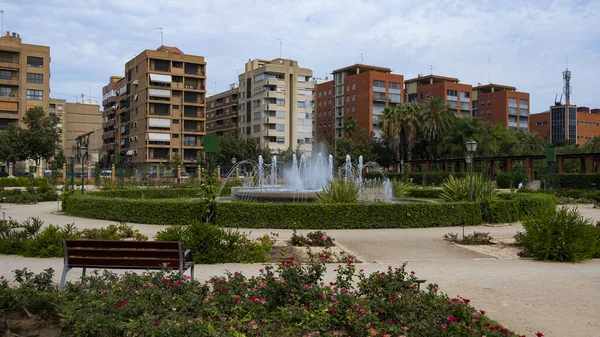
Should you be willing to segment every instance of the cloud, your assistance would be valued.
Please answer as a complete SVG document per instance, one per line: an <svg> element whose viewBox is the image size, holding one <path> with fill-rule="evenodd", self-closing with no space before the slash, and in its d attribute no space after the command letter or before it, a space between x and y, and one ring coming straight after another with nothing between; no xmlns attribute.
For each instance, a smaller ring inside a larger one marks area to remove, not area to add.
<svg viewBox="0 0 600 337"><path fill-rule="evenodd" d="M362 55L365 63L392 68L396 72L410 79L420 73L428 73L431 65L434 73L461 78L462 83L488 83L488 70L492 82L516 86L519 90L531 92L532 112L544 111L553 103L554 95L563 91L561 74L565 66L565 56L569 54L569 67L572 71L573 101L579 105L600 107L600 97L594 84L600 75L600 2L559 0L507 1L425 0L421 1L373 0L318 1L270 0L106 0L10 0L2 4L5 30L17 31L26 43L42 44L51 46L52 93L62 98L88 92L87 88L92 87L92 97L98 86L106 84L111 75L122 75L125 62L145 49L156 49L160 44L160 36L156 28L163 27L165 44L177 46L186 53L205 56L208 63L207 86L212 90L216 81L218 90L224 90L236 80L236 69L241 72L249 58L271 59L279 56L279 39L283 40L283 56L297 60L302 67L311 68L316 77L330 76L331 71L360 61Z"/></svg>

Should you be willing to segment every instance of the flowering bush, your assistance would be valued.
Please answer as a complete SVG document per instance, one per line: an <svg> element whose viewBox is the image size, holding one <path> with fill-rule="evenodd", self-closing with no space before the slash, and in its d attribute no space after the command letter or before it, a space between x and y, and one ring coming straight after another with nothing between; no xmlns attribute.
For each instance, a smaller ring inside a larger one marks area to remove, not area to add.
<svg viewBox="0 0 600 337"><path fill-rule="evenodd" d="M484 312L474 309L466 298L451 298L439 292L436 284L430 284L425 291L417 288L415 272L407 272L405 267L369 274L357 270L352 261L338 267L335 280L327 284L322 281L325 270L324 264L317 261L308 265L299 264L292 258L285 258L276 266L266 266L257 277L246 277L239 273L231 273L202 282L194 282L169 270L153 273L116 275L108 272L94 273L78 282L67 284L65 291L59 293L54 285L48 285L45 280L51 272L37 276L28 275L28 279L11 289L6 281L0 283L0 316L10 311L28 309L31 304L25 294L44 293L37 301L47 304L45 316L51 323L60 322L64 335L79 336L315 336L473 336L504 337L515 334L487 317Z"/></svg>
<svg viewBox="0 0 600 337"><path fill-rule="evenodd" d="M334 246L334 239L327 235L322 231L316 231L307 233L306 238L301 234L297 234L295 229L290 240L290 241L293 246L307 246L326 247L330 247Z"/></svg>
<svg viewBox="0 0 600 337"><path fill-rule="evenodd" d="M481 245L492 244L491 240L493 239L489 234L489 232L478 232L474 231L473 234L468 234L461 238L460 238L458 233L453 233L451 232L443 236L444 240L461 244L470 245Z"/></svg>

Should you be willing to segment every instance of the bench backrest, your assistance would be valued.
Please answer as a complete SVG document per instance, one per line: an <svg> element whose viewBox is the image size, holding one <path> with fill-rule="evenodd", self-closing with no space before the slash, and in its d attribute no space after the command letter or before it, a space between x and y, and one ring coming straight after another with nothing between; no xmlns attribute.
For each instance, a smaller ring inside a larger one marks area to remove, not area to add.
<svg viewBox="0 0 600 337"><path fill-rule="evenodd" d="M108 268L158 269L166 265L168 268L180 269L183 265L183 248L181 242L130 241L96 240L64 240L63 245L65 256L65 264L69 267Z"/></svg>

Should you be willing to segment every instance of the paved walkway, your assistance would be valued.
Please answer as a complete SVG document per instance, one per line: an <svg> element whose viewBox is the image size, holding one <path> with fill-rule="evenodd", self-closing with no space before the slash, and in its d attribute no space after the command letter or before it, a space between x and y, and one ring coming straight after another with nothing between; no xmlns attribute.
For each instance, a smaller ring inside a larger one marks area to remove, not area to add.
<svg viewBox="0 0 600 337"><path fill-rule="evenodd" d="M517 331L532 336L539 330L547 336L600 336L600 260L594 260L579 264L551 263L513 259L495 259L445 243L440 237L449 232L460 232L462 228L452 228L352 230L328 230L327 233L365 262L359 266L367 272L387 269L388 265L399 266L405 261L409 261L408 269L415 271L419 277L439 284L441 290L451 296L459 295L471 299L474 306L485 311L496 320ZM94 228L109 225L111 221L84 219L53 214L58 208L58 203L42 203L37 205L2 205L1 212L5 212L4 216L24 221L27 217L37 216L49 224L62 225L73 222L79 228ZM0 275L10 275L12 270L25 267L37 272L49 267L57 270L57 280L63 265L62 259L33 259L14 256L1 256L0 261ZM225 271L239 271L249 275L257 275L261 265L226 264L197 266L195 276L198 280L204 280L214 275L221 275ZM496 237L511 236L522 228L518 223L513 225L465 227L465 232L485 231ZM152 236L166 226L135 224L130 224L146 235ZM291 237L292 230L245 230L256 236L276 231L282 240ZM600 211L589 205L579 205L584 216L600 220ZM69 280L75 280L79 276L77 269L69 273ZM333 279L334 265L328 268L327 279Z"/></svg>

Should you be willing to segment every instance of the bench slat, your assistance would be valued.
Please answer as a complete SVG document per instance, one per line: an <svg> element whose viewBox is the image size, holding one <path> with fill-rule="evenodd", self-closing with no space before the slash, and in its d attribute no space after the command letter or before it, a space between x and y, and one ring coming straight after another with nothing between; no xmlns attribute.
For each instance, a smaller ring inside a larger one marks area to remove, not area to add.
<svg viewBox="0 0 600 337"><path fill-rule="evenodd" d="M117 248L132 249L165 249L178 250L178 242L154 241L131 241L109 240L66 240L65 242L67 248L106 248L113 249Z"/></svg>
<svg viewBox="0 0 600 337"><path fill-rule="evenodd" d="M75 257L70 259L69 257L68 266L73 267L101 268L120 267L137 267L141 268L158 267L163 266L163 264L168 264L167 268L179 269L179 259L129 259L107 258L93 258Z"/></svg>
<svg viewBox="0 0 600 337"><path fill-rule="evenodd" d="M76 257L115 257L124 258L133 257L144 258L142 257L150 258L179 259L179 254L178 250L150 250L128 249L99 249L77 248L67 248L67 252L69 259Z"/></svg>

